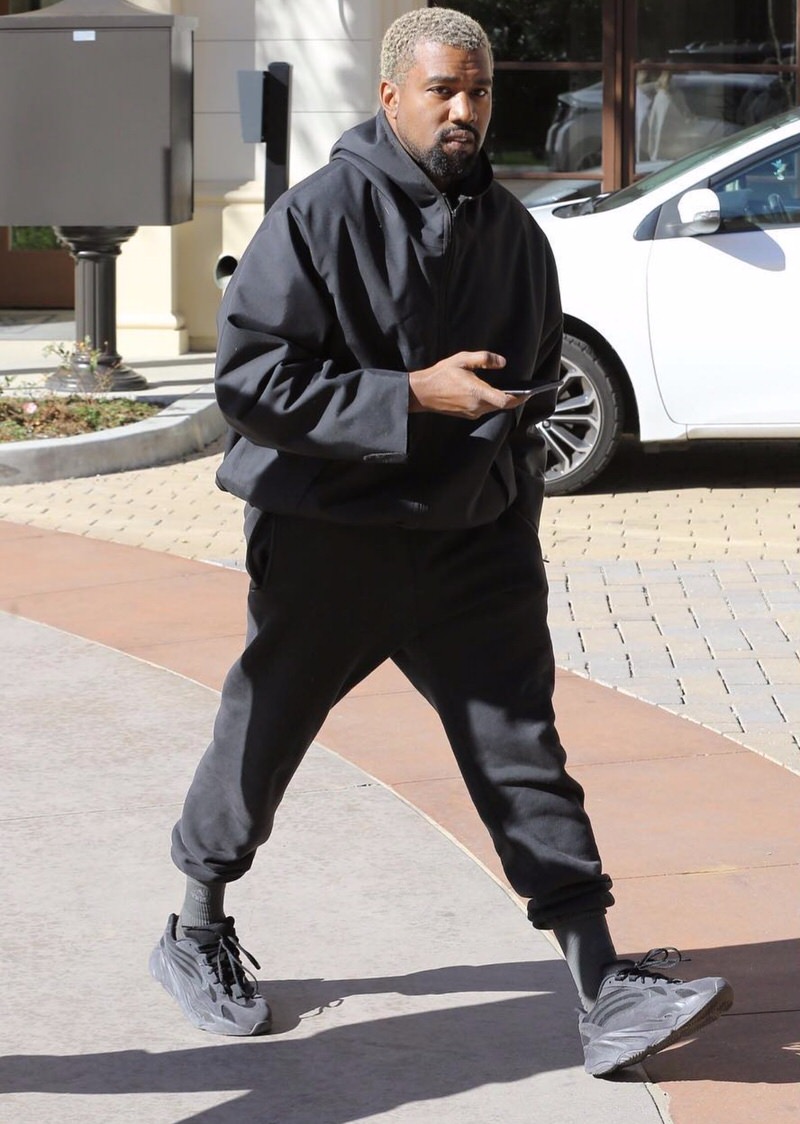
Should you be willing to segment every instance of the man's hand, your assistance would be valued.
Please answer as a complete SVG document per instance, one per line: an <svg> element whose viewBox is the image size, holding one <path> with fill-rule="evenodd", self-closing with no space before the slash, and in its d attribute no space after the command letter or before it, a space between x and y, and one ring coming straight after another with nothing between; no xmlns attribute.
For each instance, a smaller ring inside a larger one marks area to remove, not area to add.
<svg viewBox="0 0 800 1124"><path fill-rule="evenodd" d="M409 373L409 413L431 412L472 419L476 419L488 413L512 409L522 404L524 398L507 393L492 386L477 376L475 370L500 370L507 364L504 357L488 351L461 352L440 361L432 367Z"/></svg>

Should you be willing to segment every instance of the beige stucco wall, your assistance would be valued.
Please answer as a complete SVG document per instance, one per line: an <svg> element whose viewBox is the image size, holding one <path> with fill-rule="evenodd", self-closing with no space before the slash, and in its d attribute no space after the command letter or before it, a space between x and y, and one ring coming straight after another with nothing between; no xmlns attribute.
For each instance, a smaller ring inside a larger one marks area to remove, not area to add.
<svg viewBox="0 0 800 1124"><path fill-rule="evenodd" d="M340 133L370 115L376 107L380 39L389 23L405 11L425 5L425 0L145 0L144 7L196 17L195 47L195 213L192 221L175 228L143 228L125 247L118 266L118 346L127 359L181 354L185 350L214 349L215 320L220 294L212 275L220 255L239 256L263 217L264 146L243 143L240 135L237 70L264 70L271 62L282 61L292 64L290 182L295 183L323 164Z"/></svg>

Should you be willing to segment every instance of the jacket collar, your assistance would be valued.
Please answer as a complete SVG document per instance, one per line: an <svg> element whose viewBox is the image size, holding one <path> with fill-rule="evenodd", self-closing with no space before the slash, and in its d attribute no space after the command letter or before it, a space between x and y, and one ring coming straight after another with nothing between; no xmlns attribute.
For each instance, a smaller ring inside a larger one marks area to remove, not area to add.
<svg viewBox="0 0 800 1124"><path fill-rule="evenodd" d="M389 125L381 108L374 117L345 132L332 150L331 160L344 159L359 166L368 177L377 183L387 179L413 199L421 208L448 197L456 202L482 195L490 188L494 178L490 163L483 149L479 153L478 160L468 176L464 178L448 196L443 195L402 145Z"/></svg>

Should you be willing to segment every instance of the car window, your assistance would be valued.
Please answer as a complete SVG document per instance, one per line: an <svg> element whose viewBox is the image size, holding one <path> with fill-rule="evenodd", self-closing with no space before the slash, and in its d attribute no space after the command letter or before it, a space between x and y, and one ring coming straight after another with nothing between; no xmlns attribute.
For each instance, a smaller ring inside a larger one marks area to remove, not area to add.
<svg viewBox="0 0 800 1124"><path fill-rule="evenodd" d="M720 199L722 221L721 230L729 232L757 229L779 225L800 225L800 140L795 139L793 143L778 151L773 150L766 159L738 168L735 173L712 178L708 184Z"/></svg>

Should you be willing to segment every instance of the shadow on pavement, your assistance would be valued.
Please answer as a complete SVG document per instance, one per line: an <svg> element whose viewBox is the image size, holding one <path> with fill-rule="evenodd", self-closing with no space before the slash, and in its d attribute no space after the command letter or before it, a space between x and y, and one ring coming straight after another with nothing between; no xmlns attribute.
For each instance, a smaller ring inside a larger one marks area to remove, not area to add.
<svg viewBox="0 0 800 1124"><path fill-rule="evenodd" d="M449 1097L484 1086L518 1082L537 1074L583 1064L574 1021L565 1001L550 989L563 984L563 965L551 962L447 968L395 978L336 981L300 980L269 983L269 994L274 999L278 1033L266 1038L235 1040L197 1034L203 1046L150 1053L143 1049L76 1055L16 1055L0 1059L0 1085L6 1093L38 1093L72 1095L239 1093L235 1098L182 1119L217 1124L247 1124L270 1121L323 1121L327 1124L345 1124L392 1111L400 1106ZM334 1006L350 994L457 994L467 989L473 1002L434 1010L352 1021L289 1039L280 1034L320 1013L313 1005ZM475 1003L475 993L518 989L530 994Z"/></svg>
<svg viewBox="0 0 800 1124"><path fill-rule="evenodd" d="M276 1032L268 1038L237 1040L198 1035L207 1045L152 1053L143 1049L76 1055L16 1055L0 1059L0 1084L5 1092L92 1095L207 1093L240 1093L233 1099L183 1118L196 1124L250 1124L259 1121L325 1120L326 1124L346 1124L414 1103L447 1098L486 1085L504 1084L581 1065L581 1052L568 998L563 995L563 965L558 961L444 968L388 978L272 981L267 987L275 1008ZM697 1038L646 1063L651 1080L791 1083L797 1080L796 1006L790 1011L798 985L795 969L799 941L788 941L762 945L693 951L693 974L703 974L710 965L729 976L739 991L739 1008ZM353 1021L291 1038L282 1036L355 995L465 995L511 991L527 994L435 1010ZM752 1010L754 984L776 997L786 987L786 1003L781 1011ZM641 1079L631 1071L622 1080Z"/></svg>
<svg viewBox="0 0 800 1124"><path fill-rule="evenodd" d="M214 366L214 356L210 353L187 353L173 358L164 359L138 360L135 364L137 368L149 369L156 368L181 368L195 366Z"/></svg>
<svg viewBox="0 0 800 1124"><path fill-rule="evenodd" d="M191 384L184 387L173 379L166 378L159 380L148 379L148 385L139 395L145 395L166 387L170 389L170 397L174 399L191 395L195 398L199 396L198 392L201 388L204 390L203 397L210 399L215 398L213 387L213 377L204 378L198 377L192 380ZM137 364L137 369L143 365Z"/></svg>
<svg viewBox="0 0 800 1124"><path fill-rule="evenodd" d="M345 999L357 996L395 995L416 996L520 992L536 1005L531 1008L532 1030L543 1023L564 1032L565 1017L571 1028L573 1012L577 1015L576 1007L565 994L565 973L560 961L529 962L453 966L382 978L344 979L269 980L262 983L262 990L269 997L274 1016L272 1037L288 1031L327 1008L339 1007ZM481 1036L485 1050L487 1036L485 1032ZM573 1057L566 1064L574 1064Z"/></svg>
<svg viewBox="0 0 800 1124"><path fill-rule="evenodd" d="M690 488L796 488L800 483L800 441L745 441L692 442L655 452L646 452L634 442L624 443L610 464L598 478L583 490L583 494L598 495L616 493L662 491Z"/></svg>
<svg viewBox="0 0 800 1124"><path fill-rule="evenodd" d="M796 1084L800 1076L800 978L797 967L800 957L800 939L758 944L688 951L692 968L680 973L687 977L714 974L724 975L734 986L735 1000L730 1013L698 1037L648 1060L645 1065L649 1078L657 1083L673 1081L708 1081L753 1084Z"/></svg>

